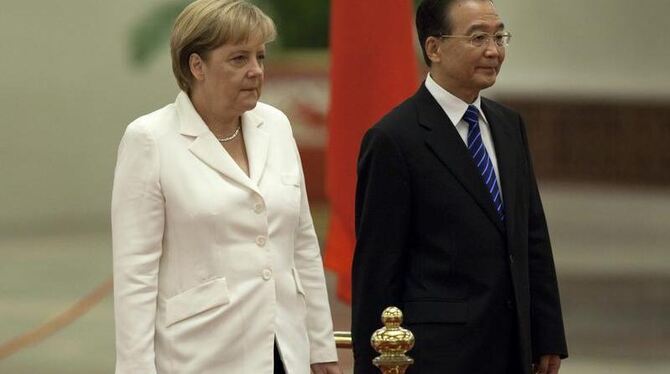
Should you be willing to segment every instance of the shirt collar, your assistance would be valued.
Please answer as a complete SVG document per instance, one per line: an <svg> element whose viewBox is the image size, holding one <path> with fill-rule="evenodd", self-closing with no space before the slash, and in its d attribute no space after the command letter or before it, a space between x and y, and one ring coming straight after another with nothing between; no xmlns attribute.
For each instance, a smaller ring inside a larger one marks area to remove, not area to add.
<svg viewBox="0 0 670 374"><path fill-rule="evenodd" d="M441 107L453 124L455 126L461 121L469 105L470 105L446 90L434 81L429 73L425 81L425 86ZM481 97L479 94L475 100L471 105L475 106L478 109L480 120L487 124L488 123L481 108Z"/></svg>

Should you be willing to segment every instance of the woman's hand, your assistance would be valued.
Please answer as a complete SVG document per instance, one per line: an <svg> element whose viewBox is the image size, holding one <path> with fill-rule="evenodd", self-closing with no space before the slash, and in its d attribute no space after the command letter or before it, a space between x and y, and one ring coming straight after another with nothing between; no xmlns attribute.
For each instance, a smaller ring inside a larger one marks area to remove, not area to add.
<svg viewBox="0 0 670 374"><path fill-rule="evenodd" d="M337 362L329 362L327 363L316 363L311 365L311 370L313 374L343 374Z"/></svg>

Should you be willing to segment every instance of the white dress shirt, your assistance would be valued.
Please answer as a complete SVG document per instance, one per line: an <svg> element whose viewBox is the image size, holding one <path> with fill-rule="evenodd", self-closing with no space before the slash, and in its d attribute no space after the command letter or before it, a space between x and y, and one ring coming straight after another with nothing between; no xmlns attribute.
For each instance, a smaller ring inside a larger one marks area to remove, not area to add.
<svg viewBox="0 0 670 374"><path fill-rule="evenodd" d="M468 124L463 118L469 104L454 95L443 88L433 80L429 73L425 81L425 85L429 92L436 100L457 130L465 145L467 147ZM496 155L489 124L481 108L481 96L478 95L476 99L472 104L478 109L481 137L484 145L495 170L499 190L502 191Z"/></svg>

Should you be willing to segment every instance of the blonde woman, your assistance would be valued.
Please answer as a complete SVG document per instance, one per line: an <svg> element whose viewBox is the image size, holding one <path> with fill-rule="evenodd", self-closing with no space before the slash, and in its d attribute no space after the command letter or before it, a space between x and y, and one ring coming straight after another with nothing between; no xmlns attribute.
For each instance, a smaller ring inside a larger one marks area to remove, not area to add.
<svg viewBox="0 0 670 374"><path fill-rule="evenodd" d="M307 201L301 164L288 119L281 111L258 101L261 93L266 44L276 37L274 22L255 6L244 1L198 0L189 5L177 18L171 37L172 66L180 91L175 102L135 120L127 128L119 148L112 199L112 218L117 362L116 374L201 374L212 373L241 374L286 373L290 374L339 373L321 257Z"/></svg>

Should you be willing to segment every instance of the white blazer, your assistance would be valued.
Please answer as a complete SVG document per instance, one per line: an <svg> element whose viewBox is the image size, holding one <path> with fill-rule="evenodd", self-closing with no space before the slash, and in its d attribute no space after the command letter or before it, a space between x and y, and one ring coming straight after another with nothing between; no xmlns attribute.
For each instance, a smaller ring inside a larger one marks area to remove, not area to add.
<svg viewBox="0 0 670 374"><path fill-rule="evenodd" d="M127 128L119 148L112 198L112 218L116 339L116 374L269 374L273 372L273 350L275 338L288 374L310 374L310 363L337 361L321 257L308 204L300 160L288 119L281 111L262 103L242 115L242 127L249 162L250 176L246 175L224 149L197 113L187 95L182 91L174 103L134 121Z"/></svg>

